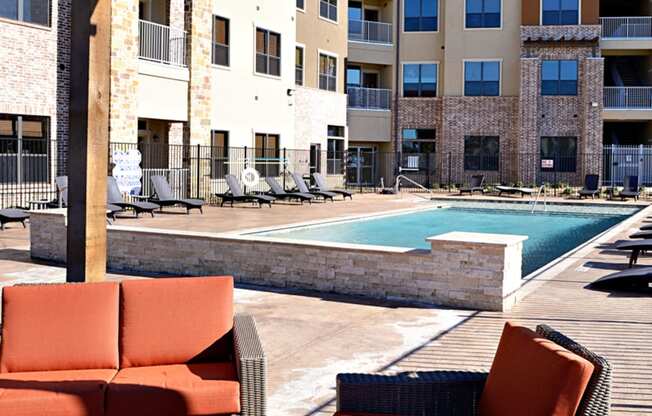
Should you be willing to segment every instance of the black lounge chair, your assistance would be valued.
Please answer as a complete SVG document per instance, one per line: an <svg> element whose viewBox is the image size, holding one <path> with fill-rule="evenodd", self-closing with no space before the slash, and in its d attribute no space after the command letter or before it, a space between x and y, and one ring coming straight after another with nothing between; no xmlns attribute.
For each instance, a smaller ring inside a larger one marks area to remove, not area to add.
<svg viewBox="0 0 652 416"><path fill-rule="evenodd" d="M23 210L10 208L8 209L0 209L0 230L5 230L5 224L12 223L16 223L20 222L24 228L26 227L25 222L31 216Z"/></svg>
<svg viewBox="0 0 652 416"><path fill-rule="evenodd" d="M222 194L216 194L217 197L221 198L221 207L223 207L225 203L230 202L231 207L233 207L235 202L248 202L257 203L261 208L263 204L267 204L271 209L272 205L276 198L268 195L246 194L243 191L236 177L232 175L228 174L224 176L230 192Z"/></svg>
<svg viewBox="0 0 652 416"><path fill-rule="evenodd" d="M642 268L635 268L608 275L597 280L589 285L590 288L600 290L610 290L634 292L648 293L652 293L652 267L646 267Z"/></svg>
<svg viewBox="0 0 652 416"><path fill-rule="evenodd" d="M648 224L650 225L644 225L640 227L640 231L652 231L652 224Z"/></svg>
<svg viewBox="0 0 652 416"><path fill-rule="evenodd" d="M580 199L591 197L593 199L600 194L599 183L599 175L590 174L585 176L585 185L583 189L579 191L579 195Z"/></svg>
<svg viewBox="0 0 652 416"><path fill-rule="evenodd" d="M54 201L49 204L49 207L53 208L57 208L61 207L66 208L68 205L68 176L60 176L55 178L55 182L57 189L58 198ZM115 221L117 214L124 210L120 207L111 203L107 203L107 216Z"/></svg>
<svg viewBox="0 0 652 416"><path fill-rule="evenodd" d="M309 190L308 187L302 177L295 172L290 174L296 186L300 193L306 193L314 195L317 197L321 197L325 200L330 200L334 202L334 199L338 194L331 192L315 190Z"/></svg>
<svg viewBox="0 0 652 416"><path fill-rule="evenodd" d="M485 175L473 175L470 182L470 186L460 188L460 195L467 193L472 196L474 192L479 192L484 194L484 189Z"/></svg>
<svg viewBox="0 0 652 416"><path fill-rule="evenodd" d="M522 198L527 195L527 196L531 196L535 191L535 190L531 188L513 187L509 186L505 186L499 185L501 186L496 186L496 189L499 193L499 198L504 193L509 195L520 194Z"/></svg>
<svg viewBox="0 0 652 416"><path fill-rule="evenodd" d="M316 172L312 174L316 184L316 188L318 191L335 193L343 196L344 199L349 198L352 200L352 193L344 190L330 189L328 185L326 180L321 173Z"/></svg>
<svg viewBox="0 0 652 416"><path fill-rule="evenodd" d="M172 206L182 206L186 208L187 215L189 214L191 209L199 209L203 215L203 205L205 205L205 201L200 199L176 199L168 182L164 176L156 175L151 177L151 182L154 189L154 195L149 201L160 205L162 211L163 207Z"/></svg>
<svg viewBox="0 0 652 416"><path fill-rule="evenodd" d="M282 200L296 200L301 202L303 204L306 200L311 204L315 196L309 193L305 193L286 192L283 187L279 184L275 178L271 177L267 177L265 180L268 185L270 189L269 195Z"/></svg>
<svg viewBox="0 0 652 416"><path fill-rule="evenodd" d="M627 241L617 244L616 247L618 250L625 251L631 251L629 262L629 267L632 268L634 264L636 264L641 253L652 250L652 239L645 239L641 240L637 240Z"/></svg>
<svg viewBox="0 0 652 416"><path fill-rule="evenodd" d="M130 209L134 211L136 217L138 217L140 213L149 213L154 218L154 210L161 209L160 205L149 202L140 202L140 201L129 203L124 201L122 194L120 191L118 184L115 178L110 175L107 179L107 200L109 204L117 206L123 209Z"/></svg>
<svg viewBox="0 0 652 416"><path fill-rule="evenodd" d="M624 182L624 190L620 191L618 195L623 201L628 198L632 198L636 201L640 196L638 180L638 176L626 176Z"/></svg>

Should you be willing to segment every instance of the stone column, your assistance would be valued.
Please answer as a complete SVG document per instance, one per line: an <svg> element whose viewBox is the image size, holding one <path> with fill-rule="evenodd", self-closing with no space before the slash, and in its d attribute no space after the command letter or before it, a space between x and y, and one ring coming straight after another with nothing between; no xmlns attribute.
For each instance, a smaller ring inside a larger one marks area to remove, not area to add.
<svg viewBox="0 0 652 416"><path fill-rule="evenodd" d="M603 98L604 58L599 57L597 58L588 58L583 61L583 75L581 79L581 102L583 114L581 127L582 133L580 150L581 154L581 172L583 172L583 176L587 174L599 174L604 182L603 171L603 122L602 118L603 106Z"/></svg>
<svg viewBox="0 0 652 416"><path fill-rule="evenodd" d="M539 152L539 137L538 139L539 112L540 63L538 58L521 58L519 113L518 170L518 180L526 185L532 184L536 182L536 178L539 160L537 156Z"/></svg>
<svg viewBox="0 0 652 416"><path fill-rule="evenodd" d="M184 0L168 0L168 23L170 27L176 29L181 30L185 30L185 21Z"/></svg>

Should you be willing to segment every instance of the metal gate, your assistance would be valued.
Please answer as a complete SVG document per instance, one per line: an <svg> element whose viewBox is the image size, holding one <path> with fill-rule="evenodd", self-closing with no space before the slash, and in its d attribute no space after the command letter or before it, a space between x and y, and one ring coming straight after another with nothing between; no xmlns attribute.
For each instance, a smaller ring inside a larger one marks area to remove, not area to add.
<svg viewBox="0 0 652 416"><path fill-rule="evenodd" d="M347 168L346 172L347 176L347 185L358 186L376 186L377 168L377 154L374 148L370 147L350 147L348 153Z"/></svg>
<svg viewBox="0 0 652 416"><path fill-rule="evenodd" d="M617 146L613 145L604 147L604 184L611 186L623 186L625 176L637 176L639 179L639 184L647 186L652 185L652 146L647 145L633 146Z"/></svg>

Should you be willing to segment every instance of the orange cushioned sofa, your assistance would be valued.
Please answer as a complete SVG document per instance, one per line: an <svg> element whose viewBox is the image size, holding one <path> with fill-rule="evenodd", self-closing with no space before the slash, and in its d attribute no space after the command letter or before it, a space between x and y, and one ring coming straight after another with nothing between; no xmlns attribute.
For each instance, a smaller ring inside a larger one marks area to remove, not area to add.
<svg viewBox="0 0 652 416"><path fill-rule="evenodd" d="M74 416L253 415L265 415L265 359L253 319L249 316L233 314L233 280L230 276L204 278L152 279L108 283L28 285L3 288L3 321L0 354L0 415L25 416Z"/></svg>

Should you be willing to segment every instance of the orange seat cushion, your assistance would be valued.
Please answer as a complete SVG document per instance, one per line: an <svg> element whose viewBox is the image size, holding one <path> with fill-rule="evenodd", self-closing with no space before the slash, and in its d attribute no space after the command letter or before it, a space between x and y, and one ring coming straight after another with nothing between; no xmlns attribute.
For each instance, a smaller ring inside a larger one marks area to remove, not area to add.
<svg viewBox="0 0 652 416"><path fill-rule="evenodd" d="M136 367L120 370L108 388L106 414L114 416L214 415L240 413L240 387L234 365L230 363L202 363L204 364L175 365L144 367Z"/></svg>
<svg viewBox="0 0 652 416"><path fill-rule="evenodd" d="M594 369L593 364L549 340L543 339L530 329L506 323L480 402L480 416L522 415L535 416L574 416Z"/></svg>
<svg viewBox="0 0 652 416"><path fill-rule="evenodd" d="M95 369L93 370L76 370L41 372L25 372L0 374L0 415L23 416L102 416L104 412L104 399L108 383L118 371L114 369Z"/></svg>
<svg viewBox="0 0 652 416"><path fill-rule="evenodd" d="M233 277L212 277L210 278L190 278L158 279L123 281L122 286L120 345L120 368L187 363L193 361L211 362L226 361L232 350L232 341L229 335L233 325Z"/></svg>
<svg viewBox="0 0 652 416"><path fill-rule="evenodd" d="M97 369L118 368L118 323L119 287L117 283L102 283L36 285L5 287L3 291L2 325L2 341L0 355L0 373L16 372Z"/></svg>

